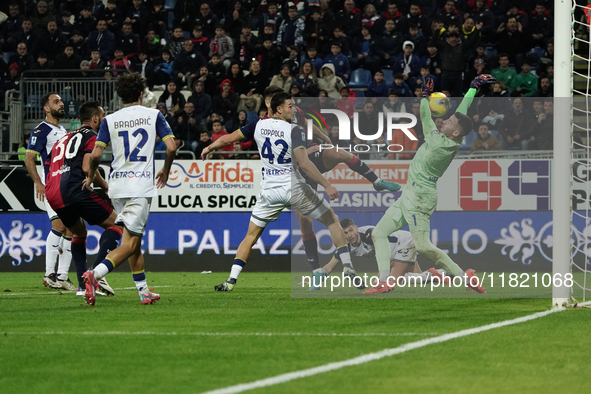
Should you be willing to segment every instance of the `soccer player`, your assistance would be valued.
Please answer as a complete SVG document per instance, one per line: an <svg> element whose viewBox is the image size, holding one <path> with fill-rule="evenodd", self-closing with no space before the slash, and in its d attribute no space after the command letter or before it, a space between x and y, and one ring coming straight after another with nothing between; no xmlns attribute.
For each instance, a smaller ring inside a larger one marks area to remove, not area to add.
<svg viewBox="0 0 591 394"><path fill-rule="evenodd" d="M49 170L46 185L46 199L64 225L72 234L72 255L77 274L79 286L76 295L83 297L85 285L82 277L86 269L86 240L87 234L85 220L92 225L99 225L105 229L99 241L100 246L95 265L101 263L108 251L116 248L122 233L121 227L114 225L116 215L111 205L102 199L96 192L81 188L89 168L90 155L94 147L99 127L104 117L104 111L98 102L85 102L80 106L79 115L82 125L79 129L65 135L56 142L48 159ZM106 294L115 295L113 290L103 277L99 282L99 286ZM108 191L108 185L99 173L94 180L96 185Z"/></svg>
<svg viewBox="0 0 591 394"><path fill-rule="evenodd" d="M236 131L217 140L203 151L201 158L205 159L208 153L242 139L255 139L261 155L263 168L263 179L261 183L261 190L252 213L247 234L238 248L229 279L213 288L217 291L232 291L254 245L269 222L276 221L283 209L290 206L301 211L305 215L318 220L328 227L337 250L337 254L344 265L350 264L350 256L343 231L334 212L327 201L311 188L304 180L297 169L297 164L309 176L324 187L330 199L338 198L339 193L319 172L309 159L305 147L305 133L301 127L291 125L292 100L288 93L282 92L274 95L271 101L274 117L259 121L254 128L247 125Z"/></svg>
<svg viewBox="0 0 591 394"><path fill-rule="evenodd" d="M484 74L475 78L456 112L448 119L444 121L440 132L438 131L432 119L428 98L433 89L433 81L426 77L423 85L420 112L425 138L425 142L419 149L410 164L407 185L401 196L386 212L373 231L373 235L380 278L378 285L364 293L385 293L393 290L394 286L389 286L387 282L389 270L390 254L388 236L393 232L401 229L408 224L417 251L422 255L434 261L436 265L455 276L466 276L467 287L480 293L486 292L476 281L470 281L476 276L473 270L469 269L465 272L445 253L430 242L430 217L436 208L437 200L436 182L443 174L457 153L463 137L471 132L473 123L466 113L475 95L480 87L488 83L494 83L495 79L490 75Z"/></svg>
<svg viewBox="0 0 591 394"><path fill-rule="evenodd" d="M432 274L441 278L443 271L432 268L422 273L417 260L417 252L410 233L408 231L398 230L389 235L388 238L390 249L390 276L397 278L400 276L412 277L413 276L418 277L417 283L426 283L430 282ZM375 249L372 237L372 233L375 226L366 226L358 227L351 218L346 218L341 220L340 224L344 231L348 244L352 259L358 257L375 258ZM328 274L333 271L339 262L338 256L334 255L330 261L322 269Z"/></svg>
<svg viewBox="0 0 591 394"><path fill-rule="evenodd" d="M48 175L49 168L45 164L47 158L50 154L55 143L68 132L58 121L63 118L65 114L64 105L60 96L56 93L50 92L43 96L41 100L41 105L46 115L45 120L38 125L31 134L25 157L25 164L29 174L35 185L36 197L45 204L47 213L52 225L52 229L48 235L46 242L46 269L43 281L44 285L56 289L75 290L76 286L68 279L68 273L72 258L71 251L71 235L45 198L45 185ZM40 177L37 171L35 160L40 155L41 157L42 171ZM56 263L59 255L59 262L56 274Z"/></svg>
<svg viewBox="0 0 591 394"><path fill-rule="evenodd" d="M152 197L157 196L157 188L165 187L176 151L172 131L159 110L141 107L144 85L141 75L137 71L120 76L117 82L116 89L124 104L124 108L104 118L101 124L94 148L90 156L89 175L82 186L90 191L104 149L111 142L113 155L109 177L109 196L118 215L114 223L123 227L123 233L120 246L109 253L97 267L84 273L86 291L85 298L89 305L94 305L97 282L125 260L129 259L134 281L142 304L152 304L160 299L160 295L149 291L144 272L144 260L141 251L141 239L145 231ZM166 145L165 162L163 168L154 176L154 153L157 134Z"/></svg>

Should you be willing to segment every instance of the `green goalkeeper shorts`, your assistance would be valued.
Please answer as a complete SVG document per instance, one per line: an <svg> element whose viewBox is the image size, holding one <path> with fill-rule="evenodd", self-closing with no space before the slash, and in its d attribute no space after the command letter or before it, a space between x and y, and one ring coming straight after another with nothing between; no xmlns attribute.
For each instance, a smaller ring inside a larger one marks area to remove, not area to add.
<svg viewBox="0 0 591 394"><path fill-rule="evenodd" d="M435 210L437 203L437 193L436 189L428 188L412 188L407 186L404 190L401 197L386 211L386 215L392 219L396 223L396 227L401 229L408 223L410 232L430 232L430 217Z"/></svg>

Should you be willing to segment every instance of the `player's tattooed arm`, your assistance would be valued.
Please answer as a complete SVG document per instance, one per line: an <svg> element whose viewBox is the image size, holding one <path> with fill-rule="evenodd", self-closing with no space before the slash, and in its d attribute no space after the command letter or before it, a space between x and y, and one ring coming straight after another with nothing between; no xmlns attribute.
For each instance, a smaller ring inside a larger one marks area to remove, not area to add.
<svg viewBox="0 0 591 394"><path fill-rule="evenodd" d="M37 153L31 151L27 151L25 157L25 164L29 174L35 185L36 196L40 201L44 201L45 195L45 187L42 182L37 172L35 161L38 155Z"/></svg>

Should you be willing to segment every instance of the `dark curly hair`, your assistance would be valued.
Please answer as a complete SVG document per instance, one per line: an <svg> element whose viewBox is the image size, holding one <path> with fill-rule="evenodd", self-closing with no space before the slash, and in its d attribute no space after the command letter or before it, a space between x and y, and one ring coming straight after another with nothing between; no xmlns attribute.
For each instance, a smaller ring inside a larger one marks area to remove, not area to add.
<svg viewBox="0 0 591 394"><path fill-rule="evenodd" d="M136 72L132 72L121 75L118 79L116 85L116 89L117 93L121 98L124 104L128 104L136 102L139 100L140 96L144 90L144 83L142 78L140 74Z"/></svg>

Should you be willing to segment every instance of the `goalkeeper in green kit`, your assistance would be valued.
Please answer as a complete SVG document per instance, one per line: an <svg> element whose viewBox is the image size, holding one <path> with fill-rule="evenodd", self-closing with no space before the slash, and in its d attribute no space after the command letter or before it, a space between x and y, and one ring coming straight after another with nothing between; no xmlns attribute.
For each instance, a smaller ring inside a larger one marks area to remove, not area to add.
<svg viewBox="0 0 591 394"><path fill-rule="evenodd" d="M433 89L433 81L426 77L423 87L420 112L425 141L418 150L410 165L407 184L400 198L390 207L372 232L379 272L379 282L377 286L365 291L366 294L385 293L394 290L394 283L387 281L390 270L390 248L388 238L390 234L408 225L417 251L422 255L434 261L436 265L455 276L466 276L466 287L481 293L485 293L476 278L470 281L476 275L471 268L465 272L445 253L430 242L430 217L436 208L437 202L436 182L444 173L457 153L463 137L471 132L473 125L472 121L466 114L479 88L483 85L496 82L493 76L484 74L475 78L455 114L444 122L439 132L432 119L428 99Z"/></svg>

